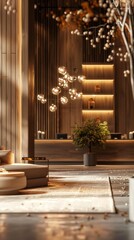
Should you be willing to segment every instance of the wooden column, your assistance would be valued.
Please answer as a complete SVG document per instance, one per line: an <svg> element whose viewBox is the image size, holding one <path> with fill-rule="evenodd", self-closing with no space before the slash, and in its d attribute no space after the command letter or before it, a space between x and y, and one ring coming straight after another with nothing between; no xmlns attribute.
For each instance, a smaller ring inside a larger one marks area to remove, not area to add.
<svg viewBox="0 0 134 240"><path fill-rule="evenodd" d="M20 161L21 155L21 109L22 111L21 104L21 46L21 1L14 1L14 6L16 9L16 13L12 13L8 14L4 9L6 1L2 0L0 2L0 145L3 145L6 149L10 149L14 152L16 161Z"/></svg>
<svg viewBox="0 0 134 240"><path fill-rule="evenodd" d="M22 156L27 156L31 157L34 156L34 2L33 0L27 1L28 0L23 0L22 3Z"/></svg>

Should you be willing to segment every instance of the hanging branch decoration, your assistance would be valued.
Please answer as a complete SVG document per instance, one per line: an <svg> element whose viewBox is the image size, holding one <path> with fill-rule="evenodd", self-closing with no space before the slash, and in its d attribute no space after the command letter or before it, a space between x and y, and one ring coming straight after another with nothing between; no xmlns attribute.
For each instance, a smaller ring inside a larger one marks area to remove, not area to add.
<svg viewBox="0 0 134 240"><path fill-rule="evenodd" d="M124 70L124 76L127 77L130 73L130 79L133 97L134 99L134 39L134 15L134 1L132 0L120 1L113 1L113 8L115 9L114 14L114 19L116 23L118 31L119 31L122 37L126 50L126 52L124 56L124 61L127 61L128 58L130 63L129 68L128 70ZM122 61L123 59L121 58L120 60ZM110 1L111 3L112 5L112 1ZM118 57L118 54L117 55Z"/></svg>
<svg viewBox="0 0 134 240"><path fill-rule="evenodd" d="M83 36L86 40L90 42L90 44L93 48L97 48L98 43L99 45L102 39L104 43L103 50L110 50L110 54L108 55L107 62L112 62L116 54L117 55L122 63L124 61L129 63L128 69L124 69L124 77L128 77L130 74L130 79L133 97L134 99L134 37L134 0L86 0L81 3L81 8L71 9L68 8L62 12L60 8L59 16L52 12L52 18L56 21L57 25L61 30L66 28L70 29L71 34L74 34L78 36ZM116 53L114 49L115 41L116 37L121 37L123 42L126 50L125 54L120 46Z"/></svg>

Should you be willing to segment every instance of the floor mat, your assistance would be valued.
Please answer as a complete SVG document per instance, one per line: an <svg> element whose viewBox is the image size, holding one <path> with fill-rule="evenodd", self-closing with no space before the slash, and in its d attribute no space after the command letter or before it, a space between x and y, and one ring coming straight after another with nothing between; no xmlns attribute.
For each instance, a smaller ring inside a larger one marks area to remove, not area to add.
<svg viewBox="0 0 134 240"><path fill-rule="evenodd" d="M51 176L49 180L49 187L39 188L25 189L20 191L19 195L14 195L0 196L0 212L3 213L64 213L115 213L115 209L114 202L112 196L111 188L109 178L106 174L90 175L71 175L71 172L70 175L63 175L65 174L55 175Z"/></svg>

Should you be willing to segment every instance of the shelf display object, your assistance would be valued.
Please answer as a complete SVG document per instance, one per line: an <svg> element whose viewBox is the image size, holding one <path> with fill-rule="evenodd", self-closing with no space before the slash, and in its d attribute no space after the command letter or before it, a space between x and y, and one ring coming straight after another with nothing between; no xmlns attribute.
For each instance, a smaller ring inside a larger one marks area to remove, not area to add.
<svg viewBox="0 0 134 240"><path fill-rule="evenodd" d="M87 64L82 64L82 69L83 75L87 76L85 77L87 78L82 81L82 93L83 91L82 100L82 121L85 121L89 119L95 119L93 118L99 119L102 121L106 121L108 122L109 130L112 132L116 131L115 130L115 119L114 98L114 65L110 64L89 64L85 63Z"/></svg>

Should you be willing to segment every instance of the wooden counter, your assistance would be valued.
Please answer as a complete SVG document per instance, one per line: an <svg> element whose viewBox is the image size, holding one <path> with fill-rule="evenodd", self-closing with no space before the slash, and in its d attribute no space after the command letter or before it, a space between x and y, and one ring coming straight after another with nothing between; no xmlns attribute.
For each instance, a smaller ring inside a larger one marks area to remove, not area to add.
<svg viewBox="0 0 134 240"><path fill-rule="evenodd" d="M72 163L73 162L78 163L82 163L83 155L86 151L78 148L74 145L72 140L35 140L35 156L45 156L51 161L68 162ZM131 164L134 160L134 140L107 140L106 145L105 143L105 147L106 148L97 150L97 159L98 163L103 164L103 162L107 164L110 164L111 162L115 164L119 162L124 162L126 161L127 163L131 162Z"/></svg>

